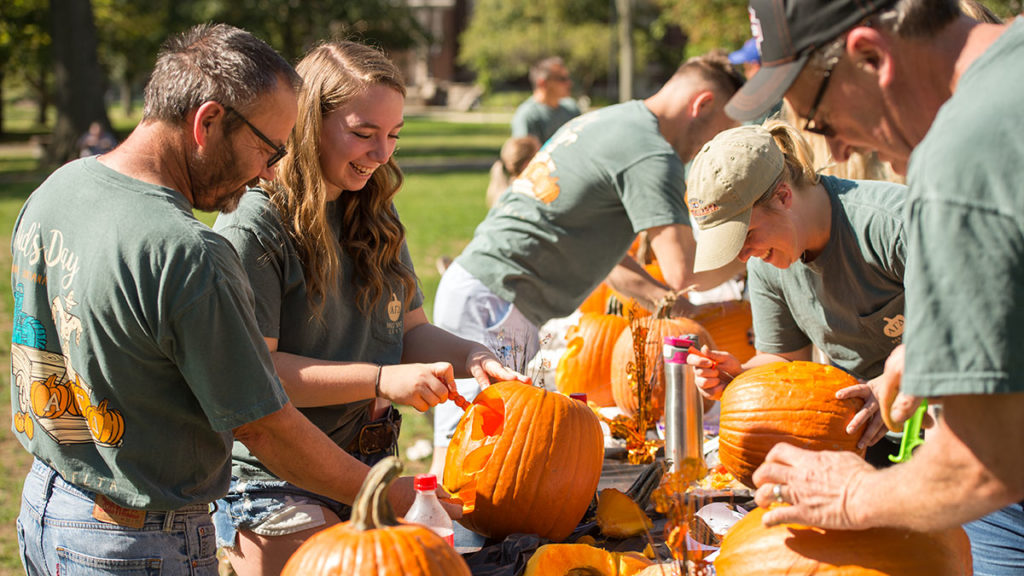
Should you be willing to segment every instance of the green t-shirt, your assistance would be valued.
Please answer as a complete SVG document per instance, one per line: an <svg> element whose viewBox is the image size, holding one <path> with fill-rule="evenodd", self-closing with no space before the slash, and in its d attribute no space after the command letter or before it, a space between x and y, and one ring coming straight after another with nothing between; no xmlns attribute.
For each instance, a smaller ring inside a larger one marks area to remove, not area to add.
<svg viewBox="0 0 1024 576"><path fill-rule="evenodd" d="M861 379L869 379L881 375L887 355L901 342L904 324L904 291L903 280L906 256L902 210L907 189L900 185L882 182L844 180L823 175L821 181L832 202L830 240L820 255L810 263L794 262L788 269L780 269L758 259L749 260L747 266L756 350L774 353L793 352L813 343L837 366Z"/></svg>
<svg viewBox="0 0 1024 576"><path fill-rule="evenodd" d="M911 191L908 200L907 344L903 391L922 396L1024 392L1024 202L1021 167L1024 163L1024 131L1022 123L1024 84L1024 19L1019 18L964 72L951 99L940 110L926 136L912 154L908 176Z"/></svg>
<svg viewBox="0 0 1024 576"><path fill-rule="evenodd" d="M537 137L540 143L544 144L560 127L570 120L580 115L580 111L575 102L570 98L562 98L556 107L551 107L536 100L531 96L518 107L513 116L511 123L511 136L515 138L530 135Z"/></svg>
<svg viewBox="0 0 1024 576"><path fill-rule="evenodd" d="M218 216L214 229L225 236L237 249L255 292L257 322L264 337L278 338L278 351L330 361L357 361L391 365L400 363L403 346L405 289L399 284L378 303L369 317L362 313L357 306L357 289L352 282L354 271L352 261L343 250L338 253L341 264L338 297L326 299L321 320L316 319L308 300L303 264L276 211L263 190L251 189L243 197L236 211ZM369 400L340 405L300 408L301 412L340 446L346 447L368 419ZM234 474L243 479L274 478L239 441L233 448ZM407 247L403 245L401 257L404 264L414 270ZM418 289L411 303L410 310L422 307L422 296ZM340 218L331 221L336 230ZM331 203L328 211L333 214L335 204Z"/></svg>
<svg viewBox="0 0 1024 576"><path fill-rule="evenodd" d="M595 288L624 256L638 232L658 226L690 223L684 201L683 162L659 132L657 117L639 100L599 109L568 122L547 142L477 228L474 237L456 261L498 296L512 303L532 322L539 326L551 318L567 316Z"/></svg>
<svg viewBox="0 0 1024 576"><path fill-rule="evenodd" d="M228 490L231 429L278 411L287 401L255 321L252 292L235 251L225 239L194 218L189 202L177 191L135 180L112 170L90 157L61 167L34 192L23 208L14 229L12 283L16 300L12 353L12 398L16 435L26 448L73 484L106 495L121 505L138 509L168 510L221 498Z"/></svg>

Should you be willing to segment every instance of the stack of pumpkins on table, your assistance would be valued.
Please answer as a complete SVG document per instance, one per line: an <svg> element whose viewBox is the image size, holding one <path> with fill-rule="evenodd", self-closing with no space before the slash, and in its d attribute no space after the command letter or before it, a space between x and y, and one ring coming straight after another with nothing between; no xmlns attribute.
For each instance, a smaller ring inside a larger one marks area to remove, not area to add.
<svg viewBox="0 0 1024 576"><path fill-rule="evenodd" d="M578 574L626 576L679 573L638 553L610 552L589 544L564 543L583 518L597 490L604 456L604 439L598 417L588 405L568 397L569 392L584 392L595 405L615 404L628 415L636 410L635 400L615 388L628 389L624 366L632 357L632 338L625 318L584 313L577 328L569 334L570 346L558 370L558 393L518 382L497 382L481 392L463 415L447 451L443 486L463 503L462 525L495 541L516 533L536 534L553 542L538 549L528 562L527 576ZM847 532L791 526L764 527L759 509L742 518L725 536L715 565L719 575L835 574L839 575L970 574L970 547L963 529L927 534L888 529ZM811 449L856 450L856 437L845 434L845 426L859 408L861 399L836 400L835 391L856 381L837 368L806 362L767 364L741 374L726 389L721 400L719 460L731 474L750 487L752 474L774 444L783 441ZM358 496L352 521L323 530L301 546L286 566L285 575L469 574L463 558L429 530L395 520L382 496L400 464L394 463L374 468ZM651 530L651 523L642 510L625 495L604 490L598 499L598 522L606 538L622 538ZM704 342L730 341L693 319L652 319L650 340L660 343L664 336L696 332ZM659 378L653 401L659 410L664 400L664 387Z"/></svg>

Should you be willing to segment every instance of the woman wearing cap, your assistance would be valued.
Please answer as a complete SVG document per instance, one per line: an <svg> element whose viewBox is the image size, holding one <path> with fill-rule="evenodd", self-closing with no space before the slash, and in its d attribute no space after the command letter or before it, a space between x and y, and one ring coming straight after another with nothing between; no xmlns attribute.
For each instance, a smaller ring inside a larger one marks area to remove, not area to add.
<svg viewBox="0 0 1024 576"><path fill-rule="evenodd" d="M746 262L757 354L743 364L726 351L706 351L717 364L692 354L687 361L696 367L697 381L704 395L717 400L730 379L747 368L778 361L812 360L812 346L816 346L832 364L865 381L881 374L888 354L900 344L903 330L905 242L902 215L905 187L887 182L847 180L816 174L810 150L796 128L780 121L771 121L763 126L748 125L722 132L704 146L694 160L689 176L687 203L698 228L695 271L715 268L736 258ZM842 390L843 397L863 397L866 405L847 427L851 434L864 426L860 448L875 444L885 433L873 395L866 383Z"/></svg>

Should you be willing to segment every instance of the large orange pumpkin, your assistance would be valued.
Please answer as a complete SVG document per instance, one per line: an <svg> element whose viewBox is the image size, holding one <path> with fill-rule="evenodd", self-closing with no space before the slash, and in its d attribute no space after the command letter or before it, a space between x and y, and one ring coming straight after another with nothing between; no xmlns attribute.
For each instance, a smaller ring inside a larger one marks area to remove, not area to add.
<svg viewBox="0 0 1024 576"><path fill-rule="evenodd" d="M650 328L647 338L647 374L650 379L653 372L656 376L652 390L652 416L656 421L664 411L665 394L662 349L665 336L680 336L686 334L696 334L701 344L707 344L713 348L715 344L710 335L698 322L684 318L643 319ZM627 367L634 361L633 339L632 328L627 328L619 337L612 354L611 374L612 392L616 406L627 416L632 416L638 409L637 392L632 373Z"/></svg>
<svg viewBox="0 0 1024 576"><path fill-rule="evenodd" d="M387 500L388 487L403 467L396 457L387 457L373 467L363 483L354 503L351 520L322 530L304 542L291 556L283 569L282 576L389 576L397 574L408 576L448 575L469 576L471 571L460 555L442 538L427 528L419 525L402 523L397 520Z"/></svg>
<svg viewBox="0 0 1024 576"><path fill-rule="evenodd" d="M711 334L717 349L727 351L737 358L741 363L745 362L755 355L756 351L753 345L752 318L750 302L741 300L707 304L699 306L692 318L703 326Z"/></svg>
<svg viewBox="0 0 1024 576"><path fill-rule="evenodd" d="M582 315L576 325L570 327L566 334L567 346L557 365L556 374L556 385L559 391L567 395L573 393L586 393L589 401L601 406L611 406L615 404L611 388L611 375L612 353L619 336L628 326L628 320L620 315L587 313Z"/></svg>
<svg viewBox="0 0 1024 576"><path fill-rule="evenodd" d="M776 576L782 574L813 574L817 576L970 576L973 572L969 539L961 527L934 533L925 533L889 528L879 528L857 531L825 530L784 524L767 529L761 520L766 510L758 507L734 525L725 536L718 556L714 563L717 573L730 576Z"/></svg>
<svg viewBox="0 0 1024 576"><path fill-rule="evenodd" d="M597 416L586 405L567 396L517 382L502 382L491 385L478 394L458 425L447 451L443 486L464 501L463 525L488 537L499 539L516 532L536 534L554 541L564 540L579 523L594 495L600 476L603 459L603 436Z"/></svg>
<svg viewBox="0 0 1024 576"><path fill-rule="evenodd" d="M839 389L856 384L856 379L840 369L822 364L801 361L772 363L743 372L726 387L721 399L721 411L719 425L719 456L722 464L736 479L753 488L752 474L776 443L785 442L810 450L841 450L858 452L859 432L851 435L846 432L846 426L864 402L857 398L839 400L834 395Z"/></svg>
<svg viewBox="0 0 1024 576"><path fill-rule="evenodd" d="M592 313L601 314L605 312L610 288L605 282L601 282L584 300L577 309L583 314Z"/></svg>

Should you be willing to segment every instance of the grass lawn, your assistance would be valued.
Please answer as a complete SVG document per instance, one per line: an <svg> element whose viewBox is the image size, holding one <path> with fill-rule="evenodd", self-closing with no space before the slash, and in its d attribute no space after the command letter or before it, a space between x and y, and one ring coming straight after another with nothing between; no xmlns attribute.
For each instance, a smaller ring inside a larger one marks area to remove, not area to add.
<svg viewBox="0 0 1024 576"><path fill-rule="evenodd" d="M485 215L484 195L488 177L486 168L472 170L417 172L411 168L396 202L407 230L410 249L423 289L427 314L431 315L433 298L439 278L434 261L441 255L456 256L469 240L476 225ZM508 132L507 124L447 123L424 117L409 117L401 135L398 160L409 159L411 165L417 160L441 161L448 159L463 164L469 161L485 164L494 159ZM0 255L0 270L10 270L10 232L22 203L48 173L37 169L33 147L28 144L28 136L41 130L29 126L30 111L8 108L8 118L14 118L16 125L0 147L0 235L5 243ZM0 436L0 576L23 573L18 555L15 522L20 506L21 483L31 460L12 433L11 410L5 407L0 423L3 427ZM9 282L0 284L0 364L10 366L12 296ZM429 417L406 407L401 440L402 452L418 439L432 439L432 423ZM4 370L0 391L0 405L10 407L9 370ZM130 130L132 118L111 113L115 126L123 134ZM405 460L407 474L422 472L429 466L429 459L421 461ZM197 214L205 222L212 224L215 214Z"/></svg>

